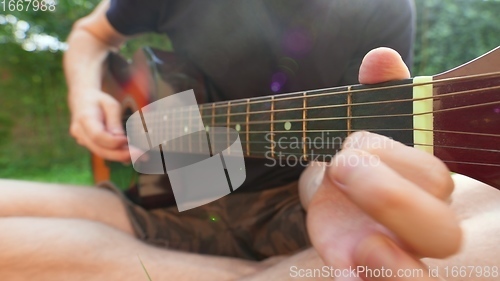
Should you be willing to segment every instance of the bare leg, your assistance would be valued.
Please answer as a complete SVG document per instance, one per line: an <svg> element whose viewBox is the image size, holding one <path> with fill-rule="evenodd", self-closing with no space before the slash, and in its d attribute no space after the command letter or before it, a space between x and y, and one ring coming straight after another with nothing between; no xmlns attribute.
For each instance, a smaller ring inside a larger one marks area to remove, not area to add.
<svg viewBox="0 0 500 281"><path fill-rule="evenodd" d="M447 280L497 280L500 275L500 259L499 255L500 251L500 224L499 220L500 214L500 191L469 178L459 175L455 175L454 178L456 186L455 191L452 195L452 201L451 206L456 212L461 220L462 228L464 232L464 240L462 249L458 254L444 260L432 259L424 259L425 263L440 271L440 275ZM492 271L496 265L496 275L491 275ZM448 275L444 268L448 265ZM465 273L466 277L456 276ZM460 270L466 270L461 273ZM486 272L489 271L490 275Z"/></svg>
<svg viewBox="0 0 500 281"><path fill-rule="evenodd" d="M160 249L149 246L120 231L101 223L75 219L39 218L0 218L0 275L2 280L10 281L27 280L51 281L64 280L147 280L146 276L139 261L140 257L153 280L229 280L237 278L243 275L253 273L257 268L256 263L227 258L203 256Z"/></svg>
<svg viewBox="0 0 500 281"><path fill-rule="evenodd" d="M129 234L133 234L132 226L126 215L125 209L119 199L113 194L106 190L93 187L87 187L29 182L25 181L5 180L0 180L0 217L42 217L65 218L75 218L96 221L109 225Z"/></svg>
<svg viewBox="0 0 500 281"><path fill-rule="evenodd" d="M0 274L2 280L16 281L21 280L147 280L138 258L142 259L153 280L229 280L253 272L262 266L252 262L226 258L205 256L178 252L152 247L134 238L132 228L120 199L108 191L95 188L5 180L0 180L0 247Z"/></svg>

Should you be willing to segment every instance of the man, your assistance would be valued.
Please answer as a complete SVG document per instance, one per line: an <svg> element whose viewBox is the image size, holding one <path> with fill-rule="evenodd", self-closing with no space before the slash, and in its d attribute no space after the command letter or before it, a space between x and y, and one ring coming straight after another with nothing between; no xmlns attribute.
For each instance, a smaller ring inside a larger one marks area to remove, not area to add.
<svg viewBox="0 0 500 281"><path fill-rule="evenodd" d="M121 280L139 280L144 277L137 256L143 260L153 280L218 280L246 278L250 280L288 280L300 268L321 268L324 264L313 248L271 265L277 261L269 261L258 264L234 259L201 256L155 248L139 242L133 238L120 201L110 194L94 189L3 180L0 185L0 227L5 230L1 232L0 273L2 280ZM384 205L369 210L369 200L376 201L382 196L389 202L410 202L417 191L410 186L411 192L401 194L391 190L380 190L388 183L398 178L405 171L387 170L367 170L362 167L349 167L352 173L376 178L372 185L374 192L353 193L358 188L364 188L358 183L337 167L328 168L327 176L323 177L324 167L315 165L301 177L301 185L304 190L303 202L310 215L309 225L312 239L316 241L317 249L328 265L339 268L354 264L380 268L379 259L385 268L420 268L425 267L414 259L415 255L403 252L391 243L373 235L373 222L365 215L374 215L385 226L392 213L405 211L405 220L391 225L390 233L399 233L396 241L412 241L420 250L427 244L435 246L433 239L440 238L454 221L444 203L435 204L435 198L446 198L450 191L450 184L436 184L434 179L420 195L425 202L434 201L431 206L424 204L406 206ZM500 214L500 193L488 186L460 176L454 176L456 185L450 209L458 214L466 237L460 254L446 260L426 259L425 263L442 270L447 266L472 266L478 269L498 265L498 242L496 234L500 229L497 219ZM408 77L408 72L398 55L383 48L367 54L360 72L360 81L380 82ZM442 167L436 160L413 149L399 147L395 150L380 151L385 159L398 159L401 152L413 154L405 159L420 157L419 163L391 163L391 168L403 164L408 171L431 172L437 181L448 182L449 174L444 171L432 172L427 167L435 165ZM444 256L452 251L447 243L430 250L434 256ZM400 234L409 226L404 222L419 222L412 230L421 228L421 232ZM336 188L331 179L346 182L343 189ZM445 280L471 280L467 278L452 278L450 272ZM416 278L416 280L435 280L431 278ZM486 277L473 280L495 280ZM389 255L380 249L389 248ZM378 175L391 177L387 181ZM418 255L426 255L427 248ZM385 214L385 220L376 214ZM370 138L377 137L373 135L361 136ZM430 233L434 238L422 234ZM426 221L434 223L426 226ZM431 219L427 212L433 213Z"/></svg>
<svg viewBox="0 0 500 281"><path fill-rule="evenodd" d="M351 265L366 265L373 268L425 268L413 256L444 257L455 252L460 241L460 232L453 214L444 202L451 192L452 185L448 172L442 163L429 155L391 142L385 150L373 151L365 147L347 147L336 157L366 157L371 154L380 157L383 164L376 167L348 166L336 161L327 169L314 164L301 178L302 203L309 213L308 229L316 251L311 249L284 260L273 266L274 260L258 264L236 259L193 255L149 246L133 238L133 227L127 218L121 201L111 194L101 190L73 188L6 181L1 183L0 212L2 228L10 230L0 234L0 240L4 248L0 255L1 273L4 280L22 280L35 278L39 280L136 280L143 277L135 257L140 256L154 280L203 279L235 279L243 277L267 280L291 277L290 266L319 267L324 263L315 255L317 251L325 263L336 268L345 268ZM452 207L466 216L464 223L466 233L469 237L461 255L445 264L454 265L469 265L470 261L482 266L489 262L494 262L495 251L480 253L477 249L497 246L493 242L472 231L493 232L498 231L498 225L487 223L498 210L499 193L481 184L465 181L465 187L458 184ZM379 49L367 55L360 71L360 83L371 83L407 78L409 73L398 55L388 49ZM477 212L463 212L464 197L474 206L478 206ZM381 136L359 133L352 138L377 139ZM87 105L89 117L101 112ZM414 177L420 173L430 174L426 181ZM113 103L100 93L100 103ZM99 82L82 75L86 83ZM378 200L391 203L386 205L374 205ZM86 90L88 100L93 100L92 92ZM413 198L419 198L419 204L410 204ZM440 260L427 260L431 264L440 264ZM401 219L394 219L394 214L402 214ZM359 180L371 178L368 184ZM416 280L435 280L425 277ZM408 156L400 160L401 153ZM369 216L373 217L379 224L374 223ZM104 126L95 122L96 126Z"/></svg>
<svg viewBox="0 0 500 281"><path fill-rule="evenodd" d="M65 70L69 88L69 101L72 112L71 133L78 142L104 158L121 161L129 160L118 102L100 90L101 64L108 51L119 47L128 37L145 32L167 33L172 42L176 53L192 62L205 76L207 92L204 102L210 102L332 87L357 83L358 70L364 55L372 49L382 46L390 47L401 53L407 65L411 64L414 12L410 0L316 1L248 1L244 2L222 1L145 1L104 1L91 15L78 21L68 41L70 47L65 56ZM258 260L272 256L289 254L310 246L305 223L305 214L299 200L297 181L304 168L300 165L285 167L270 164L268 160L246 158L246 180L235 193L200 208L181 213L174 206L151 211L126 204L135 235L148 243L186 251ZM208 220L209 215L215 208L215 216L220 217L217 224ZM241 211L231 210L230 206L239 206Z"/></svg>

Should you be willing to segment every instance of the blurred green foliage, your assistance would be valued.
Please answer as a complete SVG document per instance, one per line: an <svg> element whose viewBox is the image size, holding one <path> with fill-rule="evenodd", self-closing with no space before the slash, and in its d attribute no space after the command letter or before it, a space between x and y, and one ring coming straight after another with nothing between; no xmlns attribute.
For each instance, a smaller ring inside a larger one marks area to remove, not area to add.
<svg viewBox="0 0 500 281"><path fill-rule="evenodd" d="M72 140L68 135L69 117L66 101L66 90L61 64L63 44L74 22L91 11L99 1L93 0L58 0L55 12L29 11L16 12L4 11L0 7L0 178L11 178L83 184L91 184L91 175L89 154ZM438 73L459 65L484 53L500 44L500 1L486 0L415 0L418 16L413 75L429 75ZM159 36L148 35L127 44L122 51L129 55L142 44L170 48L167 40Z"/></svg>
<svg viewBox="0 0 500 281"><path fill-rule="evenodd" d="M450 69L477 57L482 54L500 45L500 1L496 0L415 0L417 13L417 31L415 45L414 75L433 75Z"/></svg>

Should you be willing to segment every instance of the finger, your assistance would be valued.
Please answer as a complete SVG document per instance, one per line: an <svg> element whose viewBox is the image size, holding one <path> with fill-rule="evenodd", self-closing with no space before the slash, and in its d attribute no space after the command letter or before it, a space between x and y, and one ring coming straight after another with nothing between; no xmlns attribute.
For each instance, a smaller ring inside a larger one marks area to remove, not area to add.
<svg viewBox="0 0 500 281"><path fill-rule="evenodd" d="M326 176L324 178L310 202L307 212L307 229L313 245L322 259L327 265L342 269L349 268L352 262L351 254L355 246L361 238L376 230L376 225L374 221L363 213L363 211L350 201L347 196L331 183Z"/></svg>
<svg viewBox="0 0 500 281"><path fill-rule="evenodd" d="M362 150L379 157L381 161L410 181L414 183L431 194L442 200L446 200L451 194L454 188L454 184L449 171L445 164L429 153L406 146L401 143L380 135L371 133L364 131L351 134L345 141L343 145L344 148L352 148Z"/></svg>
<svg viewBox="0 0 500 281"><path fill-rule="evenodd" d="M105 130L103 122L95 115L87 115L84 117L80 118L80 123L83 130L81 134L86 135L87 143L91 143L95 146L110 149L116 149L125 145L127 140L124 135L115 135Z"/></svg>
<svg viewBox="0 0 500 281"><path fill-rule="evenodd" d="M83 144L94 153L105 159L110 160L121 162L130 162L130 155L128 147L124 146L115 149L111 149L99 146L90 139L86 134L82 134L81 139Z"/></svg>
<svg viewBox="0 0 500 281"><path fill-rule="evenodd" d="M117 135L124 135L123 125L121 120L122 116L121 108L117 101L110 97L108 97L101 100L100 102L104 113L106 130L112 134Z"/></svg>
<svg viewBox="0 0 500 281"><path fill-rule="evenodd" d="M310 202L312 198L316 192L321 183L323 179L324 173L326 169L326 163L313 161L310 164L301 175L299 181L299 195L303 208L307 211Z"/></svg>
<svg viewBox="0 0 500 281"><path fill-rule="evenodd" d="M388 81L405 79L410 77L410 72L399 54L395 51L391 49L382 47L383 48L378 48L371 51L365 56L360 67L359 78L360 83L365 84L374 84Z"/></svg>
<svg viewBox="0 0 500 281"><path fill-rule="evenodd" d="M77 122L72 122L70 128L70 135L76 140L79 145L84 146L84 144L81 137L80 138L81 132L81 128Z"/></svg>
<svg viewBox="0 0 500 281"><path fill-rule="evenodd" d="M325 174L325 179L330 181L332 185L336 186L346 194L348 198L367 214L390 230L416 253L420 255L441 258L454 254L459 248L461 241L461 233L459 225L453 213L446 204L428 193L393 170L381 161L376 155L370 154L365 151L353 149L346 149L337 154Z"/></svg>
<svg viewBox="0 0 500 281"><path fill-rule="evenodd" d="M437 277L433 277L428 271L425 265L420 262L401 249L389 239L381 235L373 235L364 239L357 247L354 254L354 261L357 265L358 272L364 280L369 281L375 280L379 281L388 280L394 281L396 280L401 281L403 280L408 281L412 280L425 281L432 281L441 280Z"/></svg>

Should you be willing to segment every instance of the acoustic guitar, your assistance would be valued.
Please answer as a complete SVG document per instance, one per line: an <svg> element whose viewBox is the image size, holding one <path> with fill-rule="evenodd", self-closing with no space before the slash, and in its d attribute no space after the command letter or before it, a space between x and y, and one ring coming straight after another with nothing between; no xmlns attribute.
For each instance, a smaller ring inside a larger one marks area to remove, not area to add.
<svg viewBox="0 0 500 281"><path fill-rule="evenodd" d="M147 48L137 51L130 63L117 54L111 53L106 61L107 71L102 88L122 103L124 123L132 113L154 101L185 90L193 89L199 104L199 111L207 130L216 127L229 127L238 131L245 157L263 157L277 159L292 159L327 161L341 148L341 141L354 131L365 130L388 136L407 145L417 147L437 156L454 172L463 174L500 189L500 46L477 59L451 70L434 76L420 77L375 85L357 85L212 103L205 103L204 98L206 92L205 77L193 65L171 53ZM174 203L173 194L161 186L168 185L168 178L137 174L131 166L104 160L92 154L92 164L95 182L112 181L134 201L148 208ZM195 145L173 143L168 149L182 153L196 153L200 151ZM178 127L186 117L181 115L178 120L171 120L172 128Z"/></svg>

